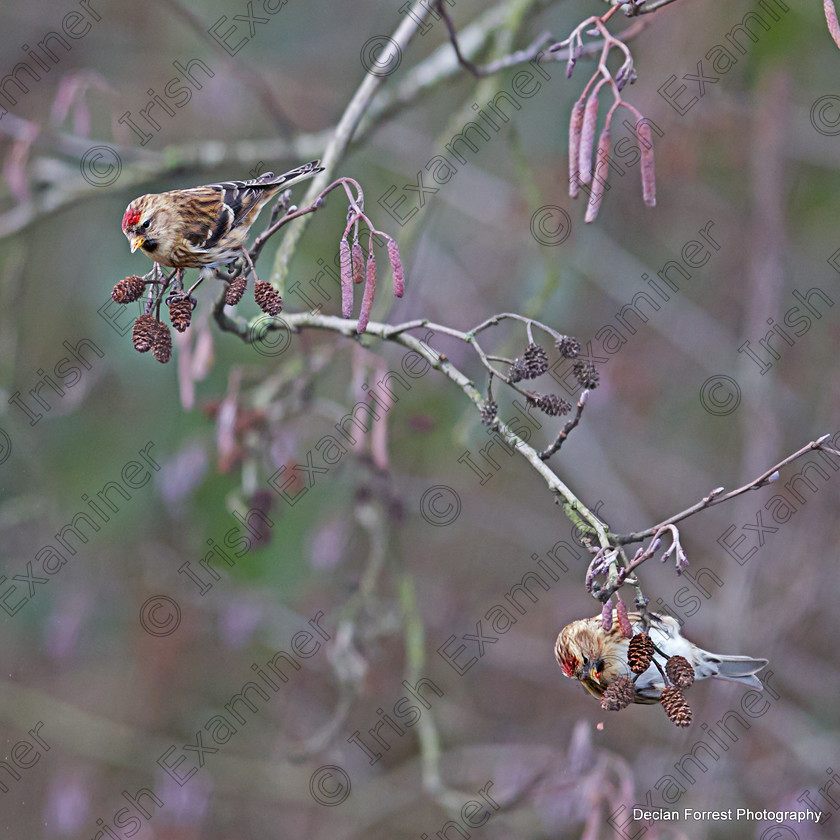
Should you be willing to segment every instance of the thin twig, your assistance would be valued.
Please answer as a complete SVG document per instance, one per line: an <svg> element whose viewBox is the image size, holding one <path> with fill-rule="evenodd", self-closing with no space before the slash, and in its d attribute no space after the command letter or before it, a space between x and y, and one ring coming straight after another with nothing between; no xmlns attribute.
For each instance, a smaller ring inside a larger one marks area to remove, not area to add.
<svg viewBox="0 0 840 840"><path fill-rule="evenodd" d="M636 13L638 15L644 15L652 13L666 6L676 2L676 0L659 0L659 2L655 2L648 5L641 6Z"/></svg>
<svg viewBox="0 0 840 840"><path fill-rule="evenodd" d="M443 19L452 45L459 63L474 76L479 78L489 76L515 65L532 61L539 56L542 46L553 37L550 33L544 32L528 47L482 66L477 65L465 57L459 45L456 29L448 10L445 6L443 0L436 0L435 9Z"/></svg>
<svg viewBox="0 0 840 840"><path fill-rule="evenodd" d="M484 397L469 378L448 359L425 343L407 334L411 330L423 328L457 337L475 347L474 338L468 334L423 319L396 325L370 321L365 334L401 345L416 352L463 391L479 410L484 406ZM590 510L540 457L539 452L523 440L506 424L497 418L494 428L509 446L527 460L545 482L572 523L584 533L596 537L600 546L610 546L609 527ZM260 331L255 330L245 319L229 316L224 310L224 296L220 295L213 312L220 327L237 335L248 343L260 340L264 330L286 329L295 332L305 329L321 329L358 340L356 320L307 312L286 314L266 324L262 318Z"/></svg>
<svg viewBox="0 0 840 840"><path fill-rule="evenodd" d="M645 530L615 537L615 544L623 545L641 541L655 534L659 531L668 526L683 520L705 509L730 500L751 490L758 489L777 480L779 471L787 465L812 451L821 450L840 455L840 453L823 446L824 442L829 439L831 435L825 435L811 442L764 472L754 480L728 493L723 494L723 487L716 488L699 502Z"/></svg>
<svg viewBox="0 0 840 840"><path fill-rule="evenodd" d="M542 460L547 460L560 449L572 430L578 426L589 394L589 390L584 389L577 404L575 416L567 422L553 443L547 448L538 454Z"/></svg>
<svg viewBox="0 0 840 840"><path fill-rule="evenodd" d="M321 160L323 170L312 180L304 201L306 205L312 205L320 192L330 181L337 165L350 143L376 92L388 77L368 71L332 133ZM307 217L302 217L296 224L289 228L275 256L270 281L281 294L291 258L307 225ZM391 47L403 52L417 32L420 25L428 13L428 8L418 0L413 5L411 13L406 15L390 39Z"/></svg>

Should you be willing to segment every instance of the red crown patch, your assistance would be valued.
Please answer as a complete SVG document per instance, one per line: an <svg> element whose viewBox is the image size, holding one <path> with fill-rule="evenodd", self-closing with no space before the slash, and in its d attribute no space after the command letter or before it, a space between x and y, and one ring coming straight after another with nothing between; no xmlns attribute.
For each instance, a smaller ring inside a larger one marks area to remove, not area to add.
<svg viewBox="0 0 840 840"><path fill-rule="evenodd" d="M128 227L136 225L140 220L141 214L136 208L129 207L125 212L122 222L122 228L127 229Z"/></svg>

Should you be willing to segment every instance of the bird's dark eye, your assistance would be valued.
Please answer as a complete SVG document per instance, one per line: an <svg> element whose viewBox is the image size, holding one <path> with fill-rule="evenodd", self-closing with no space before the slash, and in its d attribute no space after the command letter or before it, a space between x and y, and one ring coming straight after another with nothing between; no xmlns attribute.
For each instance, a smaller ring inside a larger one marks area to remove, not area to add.
<svg viewBox="0 0 840 840"><path fill-rule="evenodd" d="M589 664L589 660L588 657L583 656L582 661L584 668L587 668Z"/></svg>
<svg viewBox="0 0 840 840"><path fill-rule="evenodd" d="M148 229L151 223L150 219L145 220L140 226L140 230L144 231Z"/></svg>

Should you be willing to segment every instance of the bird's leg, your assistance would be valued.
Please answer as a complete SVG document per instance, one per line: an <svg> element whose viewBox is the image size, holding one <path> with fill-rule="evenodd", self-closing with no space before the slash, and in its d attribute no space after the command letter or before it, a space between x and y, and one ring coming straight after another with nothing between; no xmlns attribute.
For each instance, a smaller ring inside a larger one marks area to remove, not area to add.
<svg viewBox="0 0 840 840"><path fill-rule="evenodd" d="M192 297L194 290L198 288L206 278L207 274L204 272L211 271L203 268L200 271L198 280L192 285L186 293L187 297ZM213 271L216 276L219 276L217 272Z"/></svg>

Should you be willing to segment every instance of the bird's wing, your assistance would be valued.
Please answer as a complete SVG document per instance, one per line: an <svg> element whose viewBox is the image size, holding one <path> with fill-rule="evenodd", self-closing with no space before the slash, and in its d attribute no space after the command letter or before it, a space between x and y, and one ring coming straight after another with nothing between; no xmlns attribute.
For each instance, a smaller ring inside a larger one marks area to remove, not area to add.
<svg viewBox="0 0 840 840"><path fill-rule="evenodd" d="M198 190L214 190L220 195L223 206L232 213L231 227L239 224L255 210L259 208L281 189L313 176L323 170L318 159L279 175L269 172L264 173L256 178L249 180L222 182L195 189Z"/></svg>

